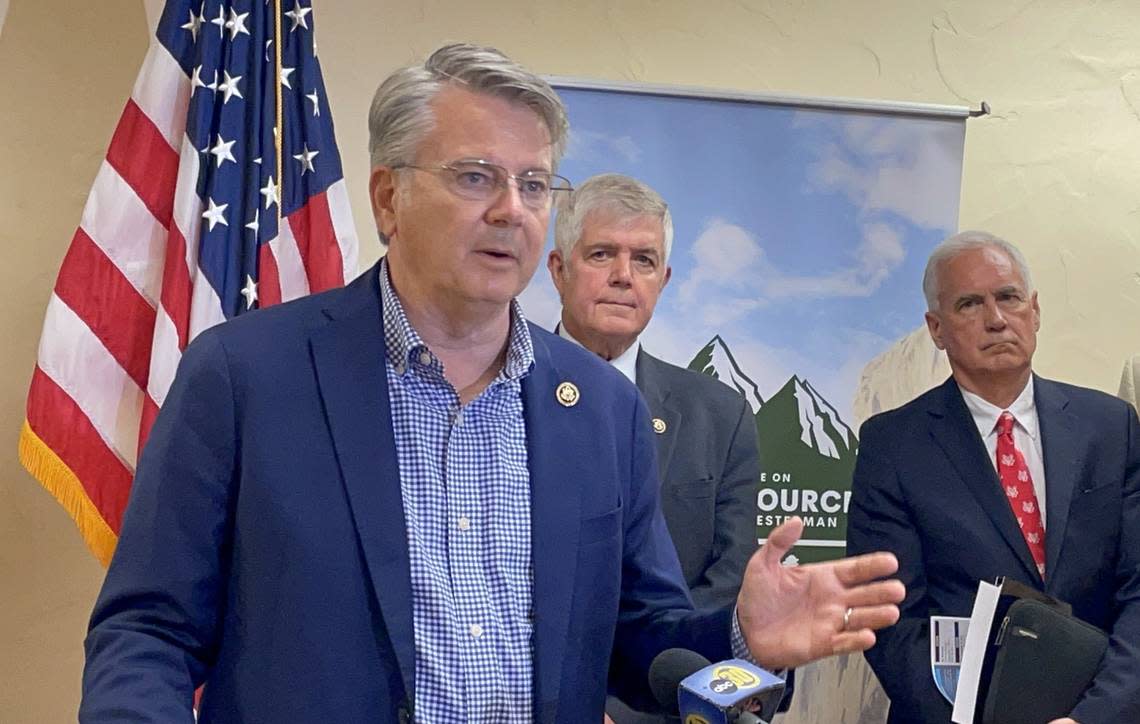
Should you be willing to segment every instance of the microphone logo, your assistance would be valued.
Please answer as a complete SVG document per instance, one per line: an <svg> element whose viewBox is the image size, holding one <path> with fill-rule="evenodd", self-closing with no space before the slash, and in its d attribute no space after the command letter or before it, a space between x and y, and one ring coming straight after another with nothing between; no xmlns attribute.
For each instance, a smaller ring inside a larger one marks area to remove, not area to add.
<svg viewBox="0 0 1140 724"><path fill-rule="evenodd" d="M698 714L690 714L684 719L684 724L710 724L709 720Z"/></svg>
<svg viewBox="0 0 1140 724"><path fill-rule="evenodd" d="M737 666L729 665L723 665L716 668L713 672L713 676L708 685L710 689L718 694L728 694L757 687L760 683L760 679L753 673Z"/></svg>

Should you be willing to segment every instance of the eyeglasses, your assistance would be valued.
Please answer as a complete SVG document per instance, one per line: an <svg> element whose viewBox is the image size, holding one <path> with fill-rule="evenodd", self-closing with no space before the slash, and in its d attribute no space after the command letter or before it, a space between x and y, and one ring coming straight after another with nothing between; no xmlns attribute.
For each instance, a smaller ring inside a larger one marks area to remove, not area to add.
<svg viewBox="0 0 1140 724"><path fill-rule="evenodd" d="M463 160L446 164L427 166L408 164L395 165L393 169L407 168L438 174L453 192L461 197L477 201L488 201L494 199L513 181L524 204L532 208L540 209L549 206L554 192L568 192L574 190L569 180L559 175L543 171L528 171L517 175L511 174L501 166L480 160Z"/></svg>

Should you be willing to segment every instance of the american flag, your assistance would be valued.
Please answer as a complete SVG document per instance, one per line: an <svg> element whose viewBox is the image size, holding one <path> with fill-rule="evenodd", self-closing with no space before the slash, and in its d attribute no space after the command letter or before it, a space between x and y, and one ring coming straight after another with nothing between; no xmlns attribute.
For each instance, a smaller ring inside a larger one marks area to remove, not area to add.
<svg viewBox="0 0 1140 724"><path fill-rule="evenodd" d="M345 283L357 270L357 245L316 50L312 9L299 0L169 0L116 130L63 263L49 303L19 443L20 461L70 512L90 549L106 565L115 546L138 455L172 381L183 350L196 334L233 316Z"/></svg>

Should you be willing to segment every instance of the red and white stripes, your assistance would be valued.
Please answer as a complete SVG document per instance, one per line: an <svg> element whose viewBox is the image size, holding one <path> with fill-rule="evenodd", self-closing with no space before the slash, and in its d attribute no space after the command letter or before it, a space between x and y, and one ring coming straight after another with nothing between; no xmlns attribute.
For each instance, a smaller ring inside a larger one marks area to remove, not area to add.
<svg viewBox="0 0 1140 724"><path fill-rule="evenodd" d="M126 503L138 453L173 380L183 350L195 335L225 319L218 296L196 263L204 203L196 193L201 156L185 133L187 107L193 90L190 79L162 44L154 40L95 180L80 223L62 265L48 306L20 444L21 461L71 512L93 551L105 563L109 561ZM259 305L265 306L342 284L357 273L357 246L343 178L281 222L279 236L260 250Z"/></svg>

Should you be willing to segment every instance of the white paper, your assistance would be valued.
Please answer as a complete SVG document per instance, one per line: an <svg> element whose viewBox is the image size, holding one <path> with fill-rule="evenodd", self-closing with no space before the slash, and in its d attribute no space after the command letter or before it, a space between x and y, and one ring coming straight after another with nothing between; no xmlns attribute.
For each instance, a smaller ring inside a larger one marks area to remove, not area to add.
<svg viewBox="0 0 1140 724"><path fill-rule="evenodd" d="M964 617L930 616L931 670L935 685L948 703L954 704L960 671L969 624L969 618Z"/></svg>
<svg viewBox="0 0 1140 724"><path fill-rule="evenodd" d="M980 581L969 623L951 720L956 724L973 724L977 701L979 680L984 657L1001 590L1000 586Z"/></svg>

